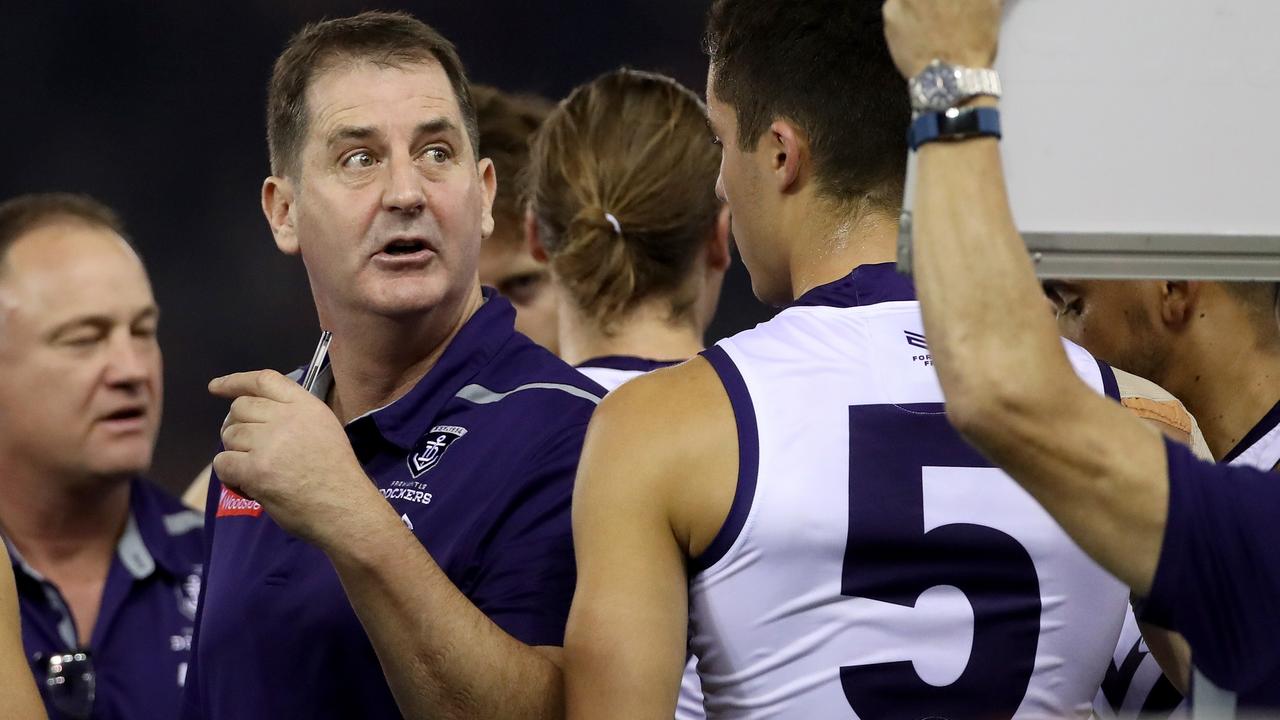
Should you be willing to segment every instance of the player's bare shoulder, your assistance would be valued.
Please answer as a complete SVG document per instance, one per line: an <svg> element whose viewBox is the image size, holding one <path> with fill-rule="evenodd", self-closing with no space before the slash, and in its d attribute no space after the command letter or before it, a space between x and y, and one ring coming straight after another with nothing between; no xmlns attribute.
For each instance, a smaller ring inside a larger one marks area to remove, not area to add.
<svg viewBox="0 0 1280 720"><path fill-rule="evenodd" d="M734 415L730 400L716 372L705 359L698 357L680 365L661 369L629 381L608 395L593 415L584 451L579 483L616 482L634 483L632 491L644 493L646 503L658 503L664 510L682 546L691 557L700 554L723 525L736 488L738 444Z"/></svg>

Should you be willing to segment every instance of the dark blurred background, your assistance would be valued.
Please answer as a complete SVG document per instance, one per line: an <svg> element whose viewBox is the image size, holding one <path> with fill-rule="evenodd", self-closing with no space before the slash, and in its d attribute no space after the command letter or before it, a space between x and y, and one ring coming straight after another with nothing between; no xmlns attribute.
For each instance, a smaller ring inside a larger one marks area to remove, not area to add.
<svg viewBox="0 0 1280 720"><path fill-rule="evenodd" d="M577 84L620 65L668 73L701 93L705 84L705 61L699 46L707 0L474 0L463 2L358 2L354 0L252 0L247 2L2 0L0 13L0 136L5 142L0 199L27 192L58 190L88 192L120 211L146 260L163 314L160 338L166 361L165 417L152 476L165 486L179 492L211 457L226 405L205 392L207 379L227 372L270 367L289 370L308 361L319 333L301 262L277 253L259 208L259 189L268 172L264 130L265 85L273 61L291 33L309 20L352 14L365 9L408 9L456 42L473 80L559 99ZM770 314L753 296L740 262L732 271L709 342L755 324Z"/></svg>

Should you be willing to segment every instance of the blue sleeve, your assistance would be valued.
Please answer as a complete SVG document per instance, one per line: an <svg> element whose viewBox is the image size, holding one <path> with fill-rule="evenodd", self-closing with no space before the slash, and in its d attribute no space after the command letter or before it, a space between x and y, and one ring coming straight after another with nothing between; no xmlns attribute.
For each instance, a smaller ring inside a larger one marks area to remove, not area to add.
<svg viewBox="0 0 1280 720"><path fill-rule="evenodd" d="M221 483L212 471L206 500L203 561L202 562L203 576L200 589L190 651L190 658L183 689L180 716L181 720L204 720L202 700L202 681L199 658L199 643L204 610L206 593L210 578L211 556L214 534L216 527L215 519L220 497Z"/></svg>
<svg viewBox="0 0 1280 720"><path fill-rule="evenodd" d="M1160 558L1150 593L1146 599L1143 619L1181 633L1191 645L1195 665L1217 686L1243 694L1280 682L1280 557L1280 478L1271 473L1198 461L1184 446L1166 439L1169 485L1169 508Z"/></svg>
<svg viewBox="0 0 1280 720"><path fill-rule="evenodd" d="M544 445L523 470L514 493L502 499L496 513L492 534L480 548L474 572L464 591L475 605L503 630L529 646L561 646L576 580L570 511L574 479L585 434L585 424L562 430L554 440Z"/></svg>

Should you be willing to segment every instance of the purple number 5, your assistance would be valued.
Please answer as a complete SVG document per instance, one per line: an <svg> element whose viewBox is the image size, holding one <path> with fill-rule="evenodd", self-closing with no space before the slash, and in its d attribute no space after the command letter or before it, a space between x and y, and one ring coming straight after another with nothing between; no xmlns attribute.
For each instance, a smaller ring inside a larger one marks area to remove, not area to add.
<svg viewBox="0 0 1280 720"><path fill-rule="evenodd" d="M992 466L949 426L941 404L898 405L858 406L850 407L849 528L843 567L842 594L913 607L923 592L940 585L954 586L968 598L974 619L972 651L961 675L950 685L936 686L923 681L909 661L841 667L841 682L850 707L864 720L887 718L945 718L949 720L1009 718L1016 712L1029 686L1038 644L1041 607L1038 574L1029 553L1015 538L1000 530L972 523L945 524L925 532L923 467L988 468Z"/></svg>

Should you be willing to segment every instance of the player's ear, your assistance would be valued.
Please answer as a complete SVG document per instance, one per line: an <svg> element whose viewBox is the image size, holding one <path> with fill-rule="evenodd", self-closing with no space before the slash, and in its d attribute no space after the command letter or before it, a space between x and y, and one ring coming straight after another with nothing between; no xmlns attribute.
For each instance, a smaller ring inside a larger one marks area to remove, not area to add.
<svg viewBox="0 0 1280 720"><path fill-rule="evenodd" d="M809 161L809 150L808 137L789 121L779 119L774 121L761 139L761 149L769 165L769 169L774 178L777 189L784 194L797 190L805 167Z"/></svg>
<svg viewBox="0 0 1280 720"><path fill-rule="evenodd" d="M526 209L524 219L524 232L527 245L530 253L535 260L544 264L549 263L549 255L540 237L537 219L531 209Z"/></svg>
<svg viewBox="0 0 1280 720"><path fill-rule="evenodd" d="M264 181L261 196L262 208L270 227L278 249L288 255L296 255L300 252L294 219L293 207L295 191L292 181L285 177L271 176Z"/></svg>
<svg viewBox="0 0 1280 720"><path fill-rule="evenodd" d="M480 160L477 167L481 183L484 210L481 225L481 233L482 239L487 239L493 234L495 227L492 211L496 193L497 181L495 168L493 163L488 157Z"/></svg>
<svg viewBox="0 0 1280 720"><path fill-rule="evenodd" d="M1161 290L1161 319L1167 325L1173 327L1182 327L1191 321L1197 311L1201 287L1201 283L1197 281L1167 281L1162 283Z"/></svg>
<svg viewBox="0 0 1280 720"><path fill-rule="evenodd" d="M727 271L731 263L730 241L731 225L730 210L728 204L721 204L716 220L708 237L706 262L708 269L714 272L723 273Z"/></svg>

